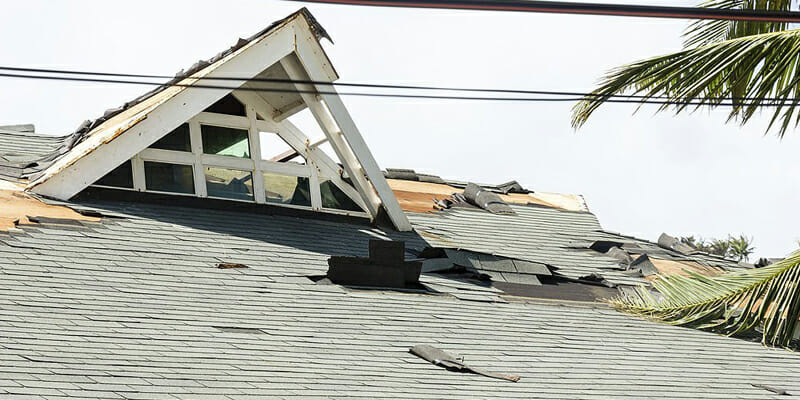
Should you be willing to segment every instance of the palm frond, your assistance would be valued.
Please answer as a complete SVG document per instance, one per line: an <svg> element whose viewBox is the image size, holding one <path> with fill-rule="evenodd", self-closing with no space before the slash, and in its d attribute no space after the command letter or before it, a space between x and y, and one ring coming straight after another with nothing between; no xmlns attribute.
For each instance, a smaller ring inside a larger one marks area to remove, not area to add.
<svg viewBox="0 0 800 400"><path fill-rule="evenodd" d="M782 22L710 20L699 20L690 24L684 34L684 47L689 48L732 39L748 36L781 31L788 29L788 23ZM700 4L701 7L727 9L753 10L791 11L792 0L707 0Z"/></svg>
<svg viewBox="0 0 800 400"><path fill-rule="evenodd" d="M791 30L750 36L714 43L640 61L611 70L596 89L573 107L572 124L577 128L584 124L595 110L613 95L627 92L642 95L645 100L657 96L665 96L674 104L677 113L703 106L715 107L724 102L734 102L728 120L737 120L743 125L758 111L768 104L773 115L767 130L780 120L778 135L782 137L792 125L796 126L800 120L800 113L795 113L800 97L800 29ZM671 104L663 104L658 111L668 109Z"/></svg>
<svg viewBox="0 0 800 400"><path fill-rule="evenodd" d="M662 297L659 301L644 287L638 287L639 296L618 297L610 302L619 309L671 324L695 327L732 335L761 330L763 344L788 347L792 340L800 315L800 250L789 257L775 264L766 267L739 271L713 277L708 277L687 271L691 276L678 275L667 277L659 276L652 284Z"/></svg>

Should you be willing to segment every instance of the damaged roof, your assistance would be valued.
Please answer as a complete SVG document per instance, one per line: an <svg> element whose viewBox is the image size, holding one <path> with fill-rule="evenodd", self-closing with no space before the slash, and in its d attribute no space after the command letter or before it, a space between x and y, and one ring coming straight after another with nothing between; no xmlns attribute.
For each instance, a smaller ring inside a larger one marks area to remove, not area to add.
<svg viewBox="0 0 800 400"><path fill-rule="evenodd" d="M84 125L73 134L59 137L40 136L27 124L0 128L0 397L12 399L117 399L388 398L680 398L759 399L800 392L800 357L748 341L650 322L616 312L600 299L633 292L632 285L648 285L654 274L682 274L687 270L713 275L745 267L731 260L685 250L666 240L654 243L605 231L581 196L534 191L514 181L496 185L450 180L405 169L387 169L388 198L396 198L415 229L409 232L383 227L379 219L329 214L276 206L92 187L67 202L44 198L23 190L24 182L37 179L56 163L68 163L141 121L150 111L183 89L165 85ZM317 40L328 36L305 8L210 59L179 73L171 84L201 75L293 17L304 17ZM366 267L393 271L392 280L351 279Z"/></svg>
<svg viewBox="0 0 800 400"><path fill-rule="evenodd" d="M71 149L81 135L77 133L59 136L36 133L34 125L0 126L0 179L11 181L21 181L41 172Z"/></svg>
<svg viewBox="0 0 800 400"><path fill-rule="evenodd" d="M174 78L160 86L120 106L108 110L99 118L85 121L72 133L52 140L57 142L49 147L57 147L50 151L39 149L25 160L29 167L22 166L18 160L0 158L0 171L8 168L11 172L3 175L6 179L10 178L26 180L36 184L40 183L93 150L117 137L146 118L148 113L169 99L185 90L197 81L249 46L255 45L258 41L285 24L297 18L304 18L317 40L330 37L309 11L304 7L291 15L276 21L260 31L245 39L239 38L234 45L207 60L200 60L185 70L179 71ZM42 141L41 136L31 131L19 132L23 140ZM10 135L0 127L0 138ZM326 65L335 76L335 71L330 63Z"/></svg>
<svg viewBox="0 0 800 400"><path fill-rule="evenodd" d="M366 239L377 237L400 239L419 244L413 234L382 230L364 225L210 210L204 212L173 206L116 203L71 205L79 209L92 209L107 215L98 222L45 221L0 234L0 272L0 330L0 398L89 398L142 399L160 396L179 399L220 398L228 399L321 397L466 398L739 398L752 399L779 398L758 384L800 394L800 357L755 343L689 329L657 324L616 312L602 304L543 301L519 301L483 287L453 281L447 294L446 278L422 275L422 283L439 283L435 294L352 289L316 283L306 276L324 273L330 254L366 254ZM521 376L517 383L445 370L409 353L410 347L425 343L462 357L471 367ZM247 268L219 269L218 262L242 263Z"/></svg>

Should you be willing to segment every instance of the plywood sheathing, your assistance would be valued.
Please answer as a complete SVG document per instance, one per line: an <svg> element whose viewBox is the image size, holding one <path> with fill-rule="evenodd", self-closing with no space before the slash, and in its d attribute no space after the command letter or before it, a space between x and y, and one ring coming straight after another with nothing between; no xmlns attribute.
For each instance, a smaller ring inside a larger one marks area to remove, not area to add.
<svg viewBox="0 0 800 400"><path fill-rule="evenodd" d="M725 272L724 270L715 267L705 266L693 261L681 261L658 259L650 256L650 260L658 271L658 274L662 276L673 276L678 275L685 276L689 276L688 270L689 271L705 276L709 276L710 277L719 275ZM651 281L656 278L656 274L645 278Z"/></svg>
<svg viewBox="0 0 800 400"><path fill-rule="evenodd" d="M26 224L30 223L27 217L41 217L65 219L97 222L100 218L85 216L65 206L50 205L46 204L24 192L15 190L0 190L0 231L7 231L13 228L18 224Z"/></svg>
<svg viewBox="0 0 800 400"><path fill-rule="evenodd" d="M409 212L432 212L436 210L434 200L443 200L448 198L454 193L462 192L462 189L445 184L393 179L387 179L388 182L403 210ZM499 195L506 203L523 205L534 204L570 211L588 211L582 198L578 195L536 192L528 194L515 193L506 195Z"/></svg>

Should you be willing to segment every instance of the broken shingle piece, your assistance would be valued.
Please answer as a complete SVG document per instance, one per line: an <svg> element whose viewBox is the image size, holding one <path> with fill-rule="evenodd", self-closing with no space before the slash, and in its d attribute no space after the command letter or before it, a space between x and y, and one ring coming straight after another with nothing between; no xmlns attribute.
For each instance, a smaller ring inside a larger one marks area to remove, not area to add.
<svg viewBox="0 0 800 400"><path fill-rule="evenodd" d="M237 263L219 263L216 268L223 269L245 268L248 268L248 266L243 264Z"/></svg>
<svg viewBox="0 0 800 400"><path fill-rule="evenodd" d="M461 372L469 372L493 378L506 380L514 382L519 381L520 377L516 375L512 375L489 372L481 369L469 366L463 362L463 357L458 357L430 345L417 345L409 349L411 353L432 363L437 366L441 366L449 370Z"/></svg>
<svg viewBox="0 0 800 400"><path fill-rule="evenodd" d="M501 258L496 256L485 254L478 254L478 259L480 263L482 269L490 271L513 273L517 272L513 260L506 258Z"/></svg>
<svg viewBox="0 0 800 400"><path fill-rule="evenodd" d="M544 275L548 276L552 274L549 268L545 264L527 261L521 260L513 260L514 264L516 268L519 273L527 274Z"/></svg>
<svg viewBox="0 0 800 400"><path fill-rule="evenodd" d="M488 191L477 185L472 183L468 183L464 190L463 195L469 203L495 214L501 214L516 215L515 211L495 193Z"/></svg>

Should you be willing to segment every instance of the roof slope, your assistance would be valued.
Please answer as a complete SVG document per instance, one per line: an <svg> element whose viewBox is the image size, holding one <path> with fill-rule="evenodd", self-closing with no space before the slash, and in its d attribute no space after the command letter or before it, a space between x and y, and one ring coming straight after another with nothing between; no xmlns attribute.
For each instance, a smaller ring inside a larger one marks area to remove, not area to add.
<svg viewBox="0 0 800 400"><path fill-rule="evenodd" d="M0 233L0 397L5 399L120 398L232 399L317 397L468 398L770 398L773 394L750 384L777 386L797 393L800 389L800 356L753 343L688 329L659 325L620 314L604 307L577 304L469 301L455 296L356 290L316 284L303 276L326 270L328 254L365 253L367 238L388 236L416 243L412 234L389 233L361 225L147 205L98 206L121 218L105 218L100 222L50 222L22 227L22 232ZM429 343L463 356L475 367L521 375L518 384L447 371L408 354L411 345ZM216 269L220 261L244 263L249 269ZM597 227L590 217L580 215L587 230ZM462 293L479 293L480 289L461 288ZM540 223L558 224L539 216Z"/></svg>

